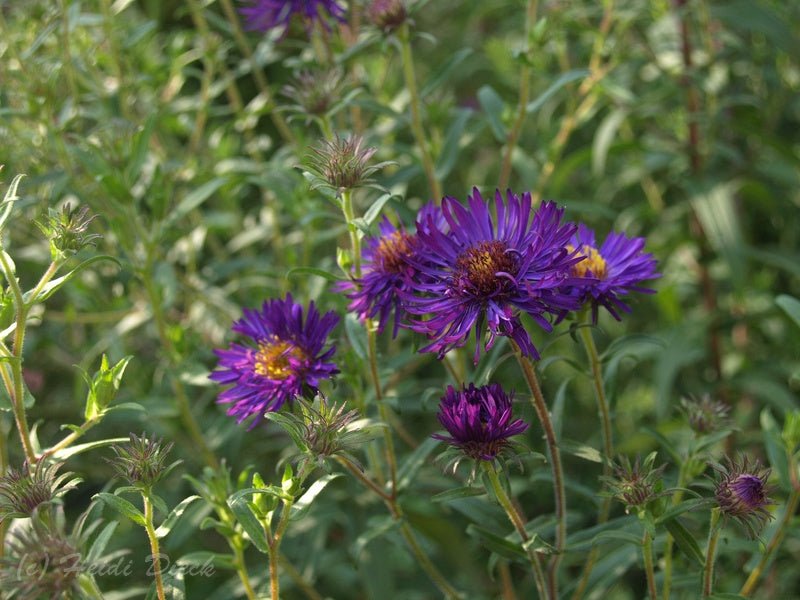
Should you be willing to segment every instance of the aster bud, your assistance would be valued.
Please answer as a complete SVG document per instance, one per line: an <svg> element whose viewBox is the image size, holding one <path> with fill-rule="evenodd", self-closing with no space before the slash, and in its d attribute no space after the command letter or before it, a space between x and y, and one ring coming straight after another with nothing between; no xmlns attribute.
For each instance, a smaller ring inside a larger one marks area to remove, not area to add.
<svg viewBox="0 0 800 600"><path fill-rule="evenodd" d="M771 470L762 468L757 460L751 463L747 456L735 460L727 459L726 465L711 464L719 476L715 488L715 499L723 515L737 521L743 525L751 538L756 538L763 527L772 517L766 507L775 503L767 496L771 490L767 483Z"/></svg>
<svg viewBox="0 0 800 600"><path fill-rule="evenodd" d="M626 505L626 513L630 513L632 509L642 510L648 508L658 508L650 504L664 495L661 476L666 465L654 467L657 452L653 452L642 462L638 456L632 464L627 456L621 456L616 463L612 465L613 477L601 477L608 486L613 497Z"/></svg>
<svg viewBox="0 0 800 600"><path fill-rule="evenodd" d="M114 458L108 461L114 468L117 475L125 479L133 486L145 489L149 489L172 470L181 461L176 461L167 466L165 461L173 445L172 441L164 445L163 440L154 437L150 439L146 438L144 431L140 437L131 433L129 442L121 445L115 445L111 447L115 454Z"/></svg>
<svg viewBox="0 0 800 600"><path fill-rule="evenodd" d="M730 422L729 415L730 407L722 402L713 399L707 393L698 399L693 397L681 398L681 406L688 420L690 426L697 434L707 434L716 432L729 426Z"/></svg>
<svg viewBox="0 0 800 600"><path fill-rule="evenodd" d="M320 117L324 115L334 107L343 95L341 90L342 78L342 69L332 69L327 71L302 71L295 78L293 82L282 89L282 94L294 102L290 108L298 113L308 115Z"/></svg>
<svg viewBox="0 0 800 600"><path fill-rule="evenodd" d="M78 484L79 479L73 478L71 473L56 474L62 463L48 463L44 460L39 460L32 471L27 463L19 470L10 468L6 474L0 478L0 523L10 518L20 518L31 517L38 509L51 504Z"/></svg>
<svg viewBox="0 0 800 600"><path fill-rule="evenodd" d="M367 12L370 21L377 27L387 32L393 31L401 26L406 20L408 15L403 0L373 0L369 6Z"/></svg>
<svg viewBox="0 0 800 600"><path fill-rule="evenodd" d="M381 163L374 165L367 164L378 149L370 147L363 147L363 138L356 136L341 138L337 134L333 140L324 140L316 147L312 148L313 155L309 157L309 166L314 175L318 176L322 181L312 183L312 188L326 186L338 192L342 190L357 188L372 182L369 178L373 173L389 163Z"/></svg>
<svg viewBox="0 0 800 600"><path fill-rule="evenodd" d="M87 233L88 227L97 215L89 215L89 209L85 206L73 209L67 202L60 211L49 209L47 216L36 224L48 239L50 243L51 256L53 260L63 260L67 257L78 252L87 246L95 246L98 239L103 237L98 234Z"/></svg>

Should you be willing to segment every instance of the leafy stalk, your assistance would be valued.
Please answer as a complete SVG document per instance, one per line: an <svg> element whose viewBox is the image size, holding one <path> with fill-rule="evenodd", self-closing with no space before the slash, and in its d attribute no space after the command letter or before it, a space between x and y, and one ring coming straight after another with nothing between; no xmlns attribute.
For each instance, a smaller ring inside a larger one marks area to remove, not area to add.
<svg viewBox="0 0 800 600"><path fill-rule="evenodd" d="M153 523L153 506L150 498L150 494L149 490L144 490L142 494L144 509L144 525L149 541L150 545L153 574L155 579L157 594L159 600L165 600L165 594L161 569L161 558L159 544Z"/></svg>
<svg viewBox="0 0 800 600"><path fill-rule="evenodd" d="M713 585L714 567L716 555L716 549L719 536L721 529L720 517L721 513L719 508L712 508L708 539L705 556L705 563L703 571L702 597L706 598L710 596L712 592Z"/></svg>

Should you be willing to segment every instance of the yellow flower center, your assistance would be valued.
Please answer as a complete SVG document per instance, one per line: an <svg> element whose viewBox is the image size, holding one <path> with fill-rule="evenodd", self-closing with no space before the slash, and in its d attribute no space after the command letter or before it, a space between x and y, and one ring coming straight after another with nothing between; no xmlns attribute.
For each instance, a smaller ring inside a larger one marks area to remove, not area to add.
<svg viewBox="0 0 800 600"><path fill-rule="evenodd" d="M381 239L375 253L377 261L381 263L384 270L391 273L399 273L406 267L405 258L411 254L411 236L400 231L395 231Z"/></svg>
<svg viewBox="0 0 800 600"><path fill-rule="evenodd" d="M606 262L597 249L585 244L580 251L587 257L583 260L572 266L572 275L579 277L586 277L588 272L593 276L599 279L605 279L607 272L607 267ZM568 245L567 249L570 253L574 250L574 246Z"/></svg>
<svg viewBox="0 0 800 600"><path fill-rule="evenodd" d="M508 283L507 278L497 276L497 272L505 272L512 276L516 275L517 264L514 256L506 251L508 247L502 242L497 240L481 242L475 246L471 247L458 257L455 267L457 272L466 277L470 284L482 294L487 295L501 290L504 285Z"/></svg>
<svg viewBox="0 0 800 600"><path fill-rule="evenodd" d="M275 338L273 341L264 342L260 342L258 346L258 351L255 357L255 364L254 369L257 374L262 375L274 380L285 380L294 372L290 363L290 357L299 360L304 360L306 356L304 352L292 343Z"/></svg>

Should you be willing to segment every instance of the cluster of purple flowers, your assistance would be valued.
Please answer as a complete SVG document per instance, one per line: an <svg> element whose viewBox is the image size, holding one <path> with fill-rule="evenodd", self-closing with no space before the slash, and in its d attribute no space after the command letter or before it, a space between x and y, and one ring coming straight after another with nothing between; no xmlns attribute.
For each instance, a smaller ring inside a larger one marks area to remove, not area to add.
<svg viewBox="0 0 800 600"><path fill-rule="evenodd" d="M496 193L493 204L484 200L476 188L465 205L451 197L444 197L441 207L429 203L418 213L415 234L384 219L379 225L379 235L365 240L361 277L340 286L350 300L349 309L364 320L376 320L380 332L391 322L394 337L401 326L428 337L420 352L435 352L439 358L475 337L474 362L479 360L481 347L488 351L500 336L510 337L524 356L540 358L521 319L524 313L547 332L569 312L590 306L596 320L600 305L618 320L620 311L631 310L622 300L630 291L653 292L639 284L659 276L653 256L643 251L644 239L613 232L599 248L591 229L564 221L564 209L548 201L534 210L530 194ZM339 371L330 360L336 347L324 347L339 318L332 312L321 316L312 303L303 320L303 307L289 297L264 303L261 311L245 310L243 319L234 324L233 330L250 338L251 345L231 344L228 350L217 350L219 369L210 375L214 381L232 386L219 396L219 402L233 404L228 412L240 421L255 416L254 424L303 393L316 391L320 382ZM476 459L491 460L504 448L506 439L527 429L527 423L511 420L511 398L496 384L478 388L448 389L440 404L439 420L451 435L439 438L457 446Z"/></svg>
<svg viewBox="0 0 800 600"><path fill-rule="evenodd" d="M326 19L328 15L340 21L344 21L345 13L341 5L335 0L244 0L240 11L245 20L247 29L265 32L272 29L278 29L285 33L289 26L293 17L298 17L305 21L307 26L317 21L327 27Z"/></svg>

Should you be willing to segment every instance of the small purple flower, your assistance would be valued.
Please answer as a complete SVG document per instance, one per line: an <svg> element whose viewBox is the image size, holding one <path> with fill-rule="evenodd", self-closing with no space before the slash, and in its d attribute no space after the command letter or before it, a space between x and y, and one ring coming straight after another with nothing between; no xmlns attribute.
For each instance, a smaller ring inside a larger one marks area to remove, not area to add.
<svg viewBox="0 0 800 600"><path fill-rule="evenodd" d="M257 30L265 32L272 29L279 28L285 33L289 26L291 19L294 15L299 15L305 19L307 23L319 21L327 27L324 12L340 21L345 21L345 11L336 0L245 0L246 5L239 9L246 21L246 28L250 30Z"/></svg>
<svg viewBox="0 0 800 600"><path fill-rule="evenodd" d="M633 291L655 294L655 290L639 286L640 282L661 277L656 271L656 261L652 255L642 251L645 244L645 238L629 238L622 233L611 232L602 245L598 249L594 232L583 224L579 224L578 229L567 247L569 251L576 250L585 255L585 259L573 266L573 274L580 279L578 284L570 288L570 292L579 297L582 304L591 302L593 321L597 321L598 306L603 306L616 320L620 320L618 309L628 313L632 309L619 298Z"/></svg>
<svg viewBox="0 0 800 600"><path fill-rule="evenodd" d="M565 248L576 227L571 224L562 224L563 211L547 201L533 214L530 192L519 197L508 190L506 202L498 190L495 196L496 226L488 205L475 187L466 207L450 196L444 198L441 211L445 227L438 224L435 213L426 215L417 225L419 244L417 251L410 261L419 273L412 293L401 292L408 313L425 318L412 320L409 328L427 335L434 341L420 351L436 351L440 359L452 348L464 346L472 330L477 341L473 361L478 362L484 328L488 326L489 336L484 348L489 351L498 335L512 337L525 356L539 356L520 320L519 311L527 313L546 331L552 331L552 326L545 316L579 308L577 299L564 292L564 287L574 282L569 270L582 259L577 252L568 252Z"/></svg>
<svg viewBox="0 0 800 600"><path fill-rule="evenodd" d="M363 320L378 317L378 331L382 332L393 309L394 313L393 338L397 336L401 315L401 300L397 290L409 289L415 270L407 260L414 251L417 238L405 231L403 227L395 228L385 216L379 226L380 236L367 238L362 254L364 260L361 278L353 282L348 282L339 289L353 290L347 294L351 301L349 308Z"/></svg>
<svg viewBox="0 0 800 600"><path fill-rule="evenodd" d="M431 436L461 449L465 454L473 459L491 461L501 453L509 443L509 438L525 431L529 425L520 419L512 420L512 408L513 394L507 395L499 384L490 384L477 388L471 383L466 389L458 390L449 385L441 401L437 416L440 422L450 434L449 436L435 434Z"/></svg>
<svg viewBox="0 0 800 600"><path fill-rule="evenodd" d="M244 318L234 323L232 330L250 338L254 344L244 345L233 343L228 348L215 350L219 360L219 369L211 373L210 379L222 384L232 384L230 388L219 395L218 402L234 404L227 412L240 422L254 415L253 427L260 422L266 412L278 411L285 402L290 402L306 390L316 390L321 380L327 379L339 372L335 364L329 361L335 351L335 346L324 349L328 336L339 321L338 316L332 311L321 316L311 301L304 321L302 305L295 303L288 293L285 300L274 299L265 302L260 310L244 309Z"/></svg>
<svg viewBox="0 0 800 600"><path fill-rule="evenodd" d="M712 465L720 476L715 489L715 499L723 515L738 521L744 525L752 538L757 537L758 533L765 523L773 517L765 507L774 504L768 496L769 490L767 483L770 473L770 469L762 469L758 460L751 464L745 456L737 462L729 460L727 466L717 465Z"/></svg>

